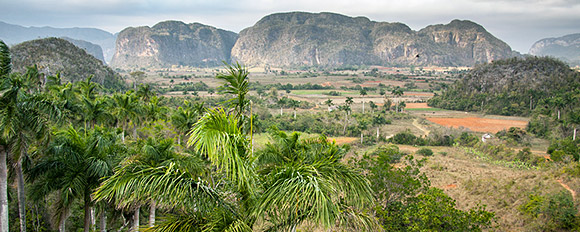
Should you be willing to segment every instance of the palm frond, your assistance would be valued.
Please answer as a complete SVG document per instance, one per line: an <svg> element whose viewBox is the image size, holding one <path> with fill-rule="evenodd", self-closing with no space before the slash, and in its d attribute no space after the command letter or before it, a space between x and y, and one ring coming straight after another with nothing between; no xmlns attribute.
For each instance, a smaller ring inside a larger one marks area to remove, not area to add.
<svg viewBox="0 0 580 232"><path fill-rule="evenodd" d="M193 127L189 133L189 139L187 145L194 147L195 150L208 157L211 162L226 173L229 178L237 185L239 190L242 189L251 193L255 190L254 185L255 174L251 165L250 148L250 144L248 139L242 131L237 117L228 114L222 109L209 110Z"/></svg>

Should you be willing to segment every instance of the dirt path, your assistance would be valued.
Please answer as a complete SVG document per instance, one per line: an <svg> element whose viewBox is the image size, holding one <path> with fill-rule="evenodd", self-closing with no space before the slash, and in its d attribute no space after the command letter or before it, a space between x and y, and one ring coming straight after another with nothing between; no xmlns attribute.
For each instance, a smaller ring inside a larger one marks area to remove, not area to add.
<svg viewBox="0 0 580 232"><path fill-rule="evenodd" d="M570 192L573 198L573 201L577 200L576 199L576 192L573 190L560 179L558 179L557 182L568 191Z"/></svg>
<svg viewBox="0 0 580 232"><path fill-rule="evenodd" d="M416 118L415 118L412 124L424 133L425 136L428 136L430 132L430 131L426 129L421 125L418 123L418 119Z"/></svg>

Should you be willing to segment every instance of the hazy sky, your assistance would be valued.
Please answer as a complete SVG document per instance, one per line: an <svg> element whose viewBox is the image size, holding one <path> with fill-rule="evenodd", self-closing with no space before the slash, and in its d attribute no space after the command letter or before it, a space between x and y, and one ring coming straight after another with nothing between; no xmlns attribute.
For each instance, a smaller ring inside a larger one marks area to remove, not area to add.
<svg viewBox="0 0 580 232"><path fill-rule="evenodd" d="M467 19L480 24L497 37L506 42L515 50L526 53L534 42L540 39L550 37L559 37L566 34L580 33L580 0L399 0L262 0L110 0L0 0L0 21L26 26L79 27L95 27L114 33L130 26L151 26L160 21L169 20L178 20L188 23L197 22L236 32L252 25L264 16L273 13L295 11L318 12L333 12L353 16L365 16L374 21L403 22L416 31L430 24L445 24L454 19Z"/></svg>

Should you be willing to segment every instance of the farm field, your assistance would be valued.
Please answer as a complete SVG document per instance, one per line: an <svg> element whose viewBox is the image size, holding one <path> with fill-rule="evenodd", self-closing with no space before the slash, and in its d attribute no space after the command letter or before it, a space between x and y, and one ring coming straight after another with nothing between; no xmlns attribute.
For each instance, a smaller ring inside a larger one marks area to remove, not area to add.
<svg viewBox="0 0 580 232"><path fill-rule="evenodd" d="M509 129L510 127L514 127L525 128L528 122L521 120L508 120L484 118L476 117L454 118L449 118L427 117L427 120L440 125L448 127L459 128L461 127L469 129L476 132L487 132L496 133L502 130Z"/></svg>

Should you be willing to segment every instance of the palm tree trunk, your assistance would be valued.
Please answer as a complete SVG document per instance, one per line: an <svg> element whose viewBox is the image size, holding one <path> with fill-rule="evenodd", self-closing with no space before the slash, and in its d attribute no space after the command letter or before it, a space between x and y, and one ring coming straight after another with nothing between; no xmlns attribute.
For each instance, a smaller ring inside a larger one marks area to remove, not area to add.
<svg viewBox="0 0 580 232"><path fill-rule="evenodd" d="M106 222L106 213L104 209L103 209L99 216L99 224L100 222L99 228L101 232L105 232L107 231L106 228L107 223Z"/></svg>
<svg viewBox="0 0 580 232"><path fill-rule="evenodd" d="M574 141L575 141L577 132L577 128L575 127L574 126L573 140Z"/></svg>
<svg viewBox="0 0 580 232"><path fill-rule="evenodd" d="M139 230L139 220L140 206L137 206L135 210L133 216L133 223L132 227L130 231L133 232L138 232Z"/></svg>
<svg viewBox="0 0 580 232"><path fill-rule="evenodd" d="M21 232L25 232L26 230L26 202L24 186L24 181L22 167L22 154L21 156L18 160L16 165L17 183L17 188L18 202L19 212L20 228Z"/></svg>
<svg viewBox="0 0 580 232"><path fill-rule="evenodd" d="M153 227L155 223L156 209L156 202L154 201L152 201L150 206L149 221L149 227Z"/></svg>
<svg viewBox="0 0 580 232"><path fill-rule="evenodd" d="M364 111L365 108L364 105L364 99L363 97L362 104L362 113L364 114L365 109Z"/></svg>
<svg viewBox="0 0 580 232"><path fill-rule="evenodd" d="M7 151L5 145L0 145L0 232L9 232L9 211L8 207L7 188L7 163L6 165L7 159Z"/></svg>
<svg viewBox="0 0 580 232"><path fill-rule="evenodd" d="M90 231L91 223L91 204L90 193L87 189L87 191L85 191L84 202L84 232L88 232Z"/></svg>
<svg viewBox="0 0 580 232"><path fill-rule="evenodd" d="M177 140L179 146L180 144L181 146L181 135L178 131L178 142Z"/></svg>
<svg viewBox="0 0 580 232"><path fill-rule="evenodd" d="M60 220L59 225L59 232L66 232L66 227L65 229L66 222L66 218L65 220L64 218Z"/></svg>

